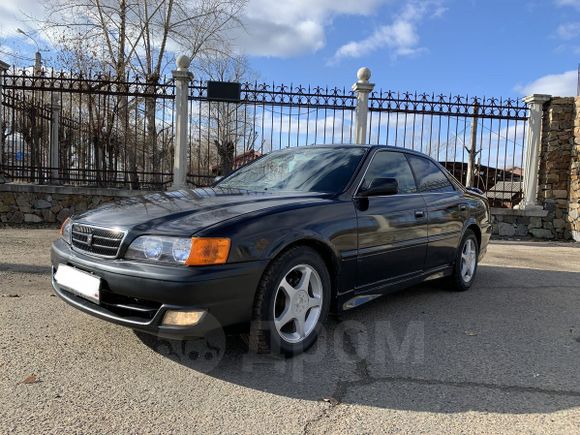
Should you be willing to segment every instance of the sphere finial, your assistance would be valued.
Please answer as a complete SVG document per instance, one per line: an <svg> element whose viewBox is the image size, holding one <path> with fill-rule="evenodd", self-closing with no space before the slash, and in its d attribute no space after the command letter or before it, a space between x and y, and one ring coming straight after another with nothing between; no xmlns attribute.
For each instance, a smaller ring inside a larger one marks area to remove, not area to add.
<svg viewBox="0 0 580 435"><path fill-rule="evenodd" d="M360 82L368 82L371 76L371 71L369 68L365 67L361 67L357 72L357 77Z"/></svg>
<svg viewBox="0 0 580 435"><path fill-rule="evenodd" d="M191 60L188 56L181 54L183 55L178 56L176 60L177 69L181 71L186 70L188 70L189 66L190 66Z"/></svg>

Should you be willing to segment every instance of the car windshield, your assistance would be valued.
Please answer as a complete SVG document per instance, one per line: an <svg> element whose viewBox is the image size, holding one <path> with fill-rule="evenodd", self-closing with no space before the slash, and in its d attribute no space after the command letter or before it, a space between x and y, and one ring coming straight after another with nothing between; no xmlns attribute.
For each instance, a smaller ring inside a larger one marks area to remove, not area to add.
<svg viewBox="0 0 580 435"><path fill-rule="evenodd" d="M303 147L274 152L240 169L218 183L216 187L227 188L244 189L254 191L316 192L327 193L337 193L343 191L351 178L365 152L364 148L360 147L312 148Z"/></svg>

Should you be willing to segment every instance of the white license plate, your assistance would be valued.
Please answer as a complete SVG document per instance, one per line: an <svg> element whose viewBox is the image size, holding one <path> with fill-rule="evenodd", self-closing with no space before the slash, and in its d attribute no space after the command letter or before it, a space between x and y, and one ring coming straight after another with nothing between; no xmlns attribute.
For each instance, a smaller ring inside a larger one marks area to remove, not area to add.
<svg viewBox="0 0 580 435"><path fill-rule="evenodd" d="M55 274L55 280L59 286L93 302L99 303L100 297L100 278L66 265L60 264Z"/></svg>

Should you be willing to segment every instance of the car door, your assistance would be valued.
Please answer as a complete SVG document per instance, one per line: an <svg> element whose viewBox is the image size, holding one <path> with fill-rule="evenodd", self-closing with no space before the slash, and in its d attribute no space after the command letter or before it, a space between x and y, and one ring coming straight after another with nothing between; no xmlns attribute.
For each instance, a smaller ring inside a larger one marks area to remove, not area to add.
<svg viewBox="0 0 580 435"><path fill-rule="evenodd" d="M426 207L422 195L418 194L413 174L404 153L400 152L380 150L376 152L371 161L355 197L358 234L357 289L371 288L375 285L412 277L421 273L423 269L427 246L427 226ZM397 180L399 189L397 194L386 196L376 196L362 197L362 192L368 188L376 178L393 178Z"/></svg>
<svg viewBox="0 0 580 435"><path fill-rule="evenodd" d="M443 170L430 159L408 153L408 158L415 175L418 190L423 196L427 205L428 223L428 235L429 239L425 264L425 270L431 269L450 264L454 261L456 250L459 244L466 216L466 204L461 191L457 190Z"/></svg>

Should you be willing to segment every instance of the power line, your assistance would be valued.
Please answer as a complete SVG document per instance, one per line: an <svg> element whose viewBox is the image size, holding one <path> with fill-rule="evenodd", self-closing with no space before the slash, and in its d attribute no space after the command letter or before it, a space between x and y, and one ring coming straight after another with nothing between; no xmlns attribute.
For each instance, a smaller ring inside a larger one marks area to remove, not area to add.
<svg viewBox="0 0 580 435"><path fill-rule="evenodd" d="M0 53L20 60L33 61L36 59L26 57L24 56L18 55L2 50L0 50Z"/></svg>

